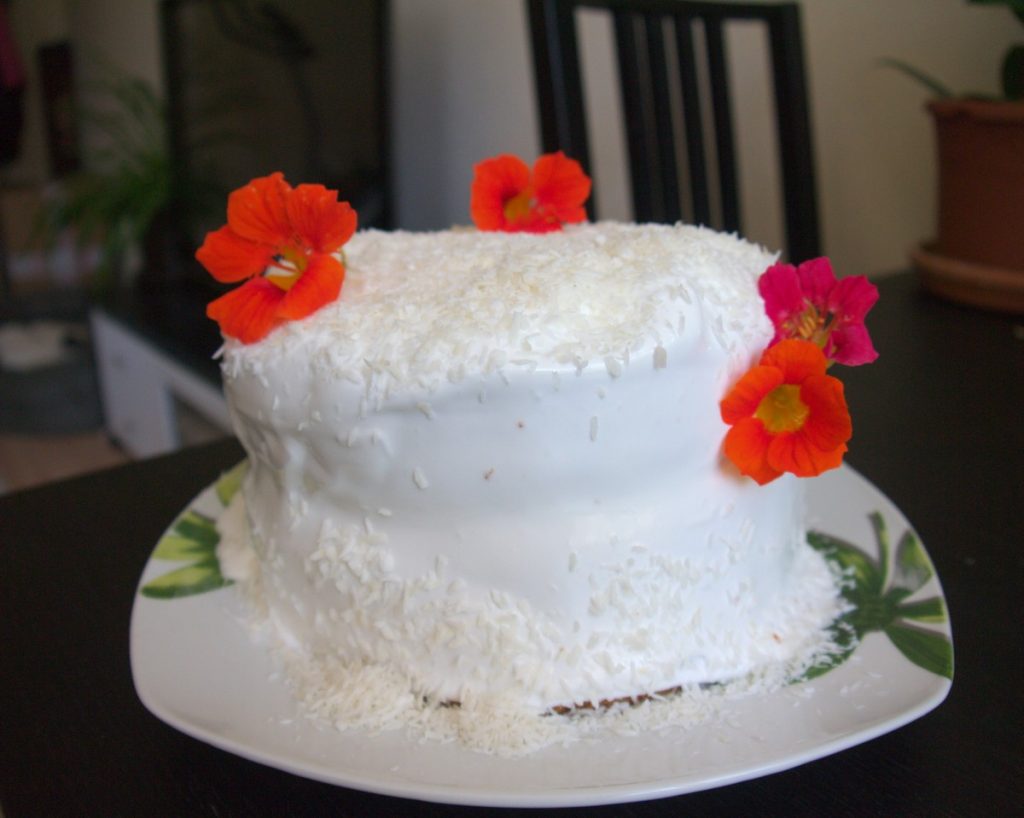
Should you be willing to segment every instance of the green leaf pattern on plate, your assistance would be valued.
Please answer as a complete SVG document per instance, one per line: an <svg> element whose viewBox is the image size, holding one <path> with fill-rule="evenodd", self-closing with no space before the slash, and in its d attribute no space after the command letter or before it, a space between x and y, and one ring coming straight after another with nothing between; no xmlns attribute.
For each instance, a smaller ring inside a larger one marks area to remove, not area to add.
<svg viewBox="0 0 1024 818"><path fill-rule="evenodd" d="M189 596L217 589L232 584L221 573L216 551L219 538L215 519L201 513L194 508L189 508L182 513L158 543L153 553L155 559L189 563L160 576L140 588L143 595L155 599L171 599ZM247 468L248 461L244 460L219 478L214 487L214 493L222 506L226 507L240 487Z"/></svg>
<svg viewBox="0 0 1024 818"><path fill-rule="evenodd" d="M222 505L226 507L240 488L243 479L248 469L248 460L244 459L230 470L222 475L215 485L215 492Z"/></svg>
<svg viewBox="0 0 1024 818"><path fill-rule="evenodd" d="M839 650L825 657L806 672L798 681L816 678L846 661L866 634L875 631L884 633L901 653L913 663L933 673L953 679L953 646L947 635L912 623L938 624L948 620L941 596L910 600L935 574L934 568L915 534L909 529L902 535L893 554L884 517L877 511L869 515L877 546L877 560L849 542L818 531L808 532L808 543L839 568L846 578L840 593L853 606L832 624L831 631Z"/></svg>

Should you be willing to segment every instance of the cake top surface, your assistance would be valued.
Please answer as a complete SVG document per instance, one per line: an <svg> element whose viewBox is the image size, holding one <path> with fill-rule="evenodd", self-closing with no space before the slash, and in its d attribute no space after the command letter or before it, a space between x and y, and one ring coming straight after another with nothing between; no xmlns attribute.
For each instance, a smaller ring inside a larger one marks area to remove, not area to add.
<svg viewBox="0 0 1024 818"><path fill-rule="evenodd" d="M614 367L614 361L628 362L630 356L687 338L730 353L765 344L772 332L757 290L757 278L776 258L763 248L733 236L696 226L637 225L605 222L568 226L558 234L485 232L463 229L427 233L359 231L344 247L346 276L341 296L304 320L284 324L259 343L243 345L229 339L224 350L227 371L242 367L256 372L292 354L308 357L317 367L349 379L366 379L369 372L384 373L394 384L415 383L421 386L512 366L579 370L596 361Z"/></svg>

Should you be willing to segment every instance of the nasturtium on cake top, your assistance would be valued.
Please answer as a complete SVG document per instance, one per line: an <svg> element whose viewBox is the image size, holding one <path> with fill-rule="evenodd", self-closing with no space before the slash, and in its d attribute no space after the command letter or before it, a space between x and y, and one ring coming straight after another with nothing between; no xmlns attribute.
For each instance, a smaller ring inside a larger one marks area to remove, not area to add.
<svg viewBox="0 0 1024 818"><path fill-rule="evenodd" d="M254 180L229 195L226 226L208 234L195 256L214 277L224 283L246 282L208 305L207 315L218 322L224 334L249 344L260 340L285 321L303 319L339 296L345 273L344 262L335 255L356 231L357 215L347 202L337 202L337 193L317 184L304 184L292 189L279 171Z"/></svg>
<svg viewBox="0 0 1024 818"><path fill-rule="evenodd" d="M564 224L580 223L586 220L584 205L591 191L591 182L577 162L559 151L539 157L531 170L520 158L510 155L502 155L485 160L476 165L471 188L470 213L476 228L486 231L522 232L541 233L561 230Z"/></svg>

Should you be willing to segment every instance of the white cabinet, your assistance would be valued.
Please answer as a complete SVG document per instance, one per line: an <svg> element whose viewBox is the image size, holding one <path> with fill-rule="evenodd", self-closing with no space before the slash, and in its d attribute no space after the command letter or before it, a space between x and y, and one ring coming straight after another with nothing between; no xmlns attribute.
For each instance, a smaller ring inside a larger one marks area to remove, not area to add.
<svg viewBox="0 0 1024 818"><path fill-rule="evenodd" d="M112 318L101 309L94 309L90 316L100 387L108 434L136 457L148 457L232 433L228 411L220 388L184 366L154 344Z"/></svg>

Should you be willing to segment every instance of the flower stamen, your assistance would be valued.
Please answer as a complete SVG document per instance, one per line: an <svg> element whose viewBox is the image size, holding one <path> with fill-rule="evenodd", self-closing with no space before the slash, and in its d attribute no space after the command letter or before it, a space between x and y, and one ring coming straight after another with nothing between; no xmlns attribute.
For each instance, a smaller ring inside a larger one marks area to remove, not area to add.
<svg viewBox="0 0 1024 818"><path fill-rule="evenodd" d="M532 195L530 190L527 190L511 198L504 204L504 214L505 218L509 223L514 224L525 221L531 210L534 205L532 201Z"/></svg>
<svg viewBox="0 0 1024 818"><path fill-rule="evenodd" d="M809 407L801 400L799 385L784 384L775 388L762 399L753 415L762 422L766 430L772 434L777 434L796 431L802 428L810 413Z"/></svg>

